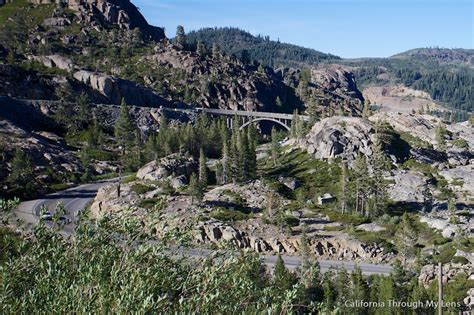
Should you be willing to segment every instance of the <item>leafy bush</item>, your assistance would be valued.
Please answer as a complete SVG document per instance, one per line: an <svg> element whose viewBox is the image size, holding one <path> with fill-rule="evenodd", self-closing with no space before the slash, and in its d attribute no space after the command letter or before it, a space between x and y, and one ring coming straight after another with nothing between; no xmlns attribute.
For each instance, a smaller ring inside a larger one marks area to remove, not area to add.
<svg viewBox="0 0 474 315"><path fill-rule="evenodd" d="M132 191L140 195L153 190L156 189L152 186L150 186L139 183L135 184L131 187L131 189Z"/></svg>
<svg viewBox="0 0 474 315"><path fill-rule="evenodd" d="M356 226L361 224L370 222L371 221L367 218L355 213L349 213L343 214L339 212L330 210L329 209L326 213L331 221L338 222L339 222L345 225L349 225Z"/></svg>
<svg viewBox="0 0 474 315"><path fill-rule="evenodd" d="M237 210L233 210L221 207L216 207L210 214L211 217L218 220L226 222L229 221L235 221L244 220L249 218L249 214L247 214Z"/></svg>
<svg viewBox="0 0 474 315"><path fill-rule="evenodd" d="M465 149L469 148L468 142L466 140L462 139L455 139L457 140L453 140L452 143L455 146L459 148Z"/></svg>

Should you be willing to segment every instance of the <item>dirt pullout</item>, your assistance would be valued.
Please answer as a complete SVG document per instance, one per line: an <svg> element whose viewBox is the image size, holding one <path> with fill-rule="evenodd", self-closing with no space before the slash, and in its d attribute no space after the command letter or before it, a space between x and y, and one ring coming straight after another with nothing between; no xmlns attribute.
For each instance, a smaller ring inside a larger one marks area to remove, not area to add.
<svg viewBox="0 0 474 315"><path fill-rule="evenodd" d="M381 106L381 111L410 113L414 110L417 111L423 107L426 111L427 107L431 110L435 109L438 110L444 110L441 106L434 102L428 93L416 90L400 85L386 85L382 86L367 86L363 91L364 98L370 100L372 104L376 104Z"/></svg>

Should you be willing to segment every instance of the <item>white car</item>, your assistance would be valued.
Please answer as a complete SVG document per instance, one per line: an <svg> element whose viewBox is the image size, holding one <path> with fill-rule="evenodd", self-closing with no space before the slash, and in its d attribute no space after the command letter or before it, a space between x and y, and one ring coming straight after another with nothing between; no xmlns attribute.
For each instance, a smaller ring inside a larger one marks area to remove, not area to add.
<svg viewBox="0 0 474 315"><path fill-rule="evenodd" d="M49 212L43 212L45 213L41 214L40 219L49 221L53 220L53 214Z"/></svg>

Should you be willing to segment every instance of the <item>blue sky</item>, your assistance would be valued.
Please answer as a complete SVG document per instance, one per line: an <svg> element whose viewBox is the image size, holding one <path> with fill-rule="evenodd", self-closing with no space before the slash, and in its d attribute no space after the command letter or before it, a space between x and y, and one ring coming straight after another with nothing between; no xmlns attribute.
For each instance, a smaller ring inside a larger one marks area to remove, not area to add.
<svg viewBox="0 0 474 315"><path fill-rule="evenodd" d="M474 10L474 0L131 0L152 25L165 27L168 37L173 37L178 24L184 25L186 31L195 30L205 27L222 26L238 27L254 34L269 35L272 39L299 45L349 58L362 57L386 57L409 49L421 47L473 48Z"/></svg>

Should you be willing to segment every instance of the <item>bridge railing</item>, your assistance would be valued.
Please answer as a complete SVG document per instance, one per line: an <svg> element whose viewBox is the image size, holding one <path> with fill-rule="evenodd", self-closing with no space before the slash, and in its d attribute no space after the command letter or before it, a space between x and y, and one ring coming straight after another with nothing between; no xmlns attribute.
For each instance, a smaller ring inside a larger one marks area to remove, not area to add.
<svg viewBox="0 0 474 315"><path fill-rule="evenodd" d="M196 110L206 113L218 115L235 116L240 116L258 118L269 118L287 120L293 120L293 114L276 113L270 112L245 111L237 110L213 109L205 108L196 108ZM309 120L309 116L300 115L299 117L303 120Z"/></svg>

